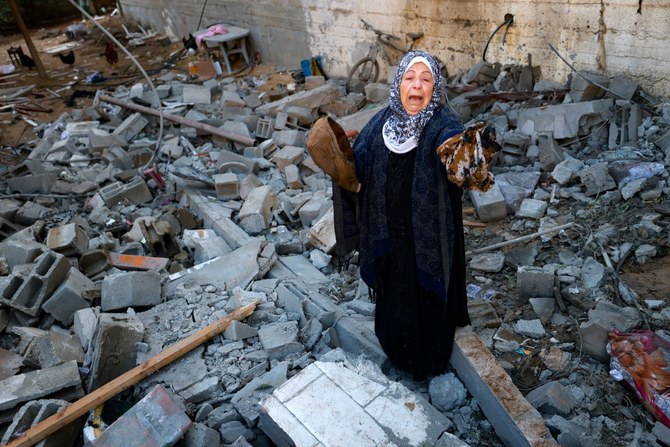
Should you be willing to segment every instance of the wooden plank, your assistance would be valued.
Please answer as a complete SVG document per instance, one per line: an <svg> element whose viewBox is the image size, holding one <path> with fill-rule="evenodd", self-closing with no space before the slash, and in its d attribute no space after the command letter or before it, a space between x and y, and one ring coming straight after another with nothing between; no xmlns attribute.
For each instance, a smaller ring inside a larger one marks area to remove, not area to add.
<svg viewBox="0 0 670 447"><path fill-rule="evenodd" d="M194 121L181 116L163 112L163 118L175 122L188 126L219 137L249 146L254 146L256 143L255 139L232 133L205 123ZM162 113L157 110L130 102L121 100L104 94L100 94L98 99L102 101L110 103L149 115L159 117Z"/></svg>
<svg viewBox="0 0 670 447"><path fill-rule="evenodd" d="M240 321L253 313L257 304L257 300L250 304L239 308L229 315L220 319L177 343L87 395L27 430L23 435L11 441L6 447L27 447L35 444L109 399L152 374L159 369L171 363L205 342L221 333L235 320Z"/></svg>

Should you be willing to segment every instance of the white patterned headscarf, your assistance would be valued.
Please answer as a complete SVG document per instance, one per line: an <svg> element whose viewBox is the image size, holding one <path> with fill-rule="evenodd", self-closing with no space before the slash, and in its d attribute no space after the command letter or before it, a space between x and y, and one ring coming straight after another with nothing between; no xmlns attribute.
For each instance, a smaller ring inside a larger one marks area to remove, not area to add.
<svg viewBox="0 0 670 447"><path fill-rule="evenodd" d="M383 133L384 141L389 150L398 153L405 153L416 147L421 132L432 116L434 111L441 103L441 76L438 61L431 55L421 50L414 50L407 53L399 63L392 86L390 90L389 104L392 114L383 126ZM422 62L432 71L434 87L431 99L427 106L415 115L409 115L402 105L399 92L402 78L408 69L416 62Z"/></svg>

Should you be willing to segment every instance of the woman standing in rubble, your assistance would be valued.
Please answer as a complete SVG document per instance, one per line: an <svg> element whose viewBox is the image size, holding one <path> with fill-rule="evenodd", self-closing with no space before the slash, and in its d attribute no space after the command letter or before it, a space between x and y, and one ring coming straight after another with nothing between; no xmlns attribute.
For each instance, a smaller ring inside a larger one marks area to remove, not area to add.
<svg viewBox="0 0 670 447"><path fill-rule="evenodd" d="M355 193L334 188L336 227L339 251L358 248L360 252L360 273L376 303L375 332L392 365L410 373L417 381L446 372L452 350L455 329L469 324L465 279L465 255L462 216L461 188L448 179L438 148L447 140L463 133L463 127L455 114L442 105L441 76L436 58L422 51L411 51L400 60L390 93L389 106L374 116L357 137L353 147L353 156L361 191Z"/></svg>

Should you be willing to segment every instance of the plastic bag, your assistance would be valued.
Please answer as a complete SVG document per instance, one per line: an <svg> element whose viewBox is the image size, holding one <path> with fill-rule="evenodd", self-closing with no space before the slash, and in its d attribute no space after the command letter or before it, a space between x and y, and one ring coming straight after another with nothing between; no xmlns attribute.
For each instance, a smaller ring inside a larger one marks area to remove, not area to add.
<svg viewBox="0 0 670 447"><path fill-rule="evenodd" d="M609 340L607 351L610 356L610 374L616 381L625 381L631 388L645 408L655 416L657 420L670 428L670 342L648 330L636 330L627 333L614 329L608 334Z"/></svg>

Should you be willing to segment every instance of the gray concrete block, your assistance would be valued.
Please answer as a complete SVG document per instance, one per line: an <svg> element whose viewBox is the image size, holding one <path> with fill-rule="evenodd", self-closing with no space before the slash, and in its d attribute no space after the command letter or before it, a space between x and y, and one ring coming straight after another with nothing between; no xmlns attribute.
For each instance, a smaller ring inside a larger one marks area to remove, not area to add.
<svg viewBox="0 0 670 447"><path fill-rule="evenodd" d="M496 273L501 271L505 264L505 254L502 252L491 252L473 256L469 263L471 269L484 272Z"/></svg>
<svg viewBox="0 0 670 447"><path fill-rule="evenodd" d="M64 393L69 391L69 397L79 398L83 396L78 366L75 360L53 367L17 375L0 381L0 411L11 409L22 403L51 395L58 392Z"/></svg>
<svg viewBox="0 0 670 447"><path fill-rule="evenodd" d="M102 283L101 292L101 307L103 311L124 309L130 307L139 307L156 305L162 302L161 281L159 273L154 271L136 272L127 272L119 273L105 277Z"/></svg>
<svg viewBox="0 0 670 447"><path fill-rule="evenodd" d="M521 218L529 218L538 220L543 217L548 207L548 203L544 201L530 198L525 198L521 203L520 207L516 213L516 217Z"/></svg>
<svg viewBox="0 0 670 447"><path fill-rule="evenodd" d="M517 121L517 128L523 132L532 136L539 132L552 132L554 138L560 140L578 136L582 124L588 122L588 126L594 126L609 119L613 103L613 99L600 99L600 100L548 106L539 108L530 108L519 111Z"/></svg>
<svg viewBox="0 0 670 447"><path fill-rule="evenodd" d="M214 259L205 263L169 276L165 288L166 294L170 294L181 284L187 283L203 285L212 285L223 290L231 290L238 287L246 288L254 279L258 279L262 273L259 263L259 255L262 249L262 240L254 239L245 245L222 257Z"/></svg>
<svg viewBox="0 0 670 447"><path fill-rule="evenodd" d="M530 391L526 396L527 400L544 415L552 415L556 414L563 415L568 415L576 405L576 401L570 390L557 381L550 381Z"/></svg>
<svg viewBox="0 0 670 447"><path fill-rule="evenodd" d="M59 365L73 360L80 364L84 363L84 352L76 336L50 331L42 335L35 337L26 351L24 362L42 369Z"/></svg>
<svg viewBox="0 0 670 447"><path fill-rule="evenodd" d="M258 234L264 231L268 226L272 219L272 209L277 206L277 196L273 189L270 185L265 185L253 189L249 194L238 214L240 225L248 234Z"/></svg>
<svg viewBox="0 0 670 447"><path fill-rule="evenodd" d="M36 258L30 270L20 275L11 275L6 286L0 296L0 302L21 312L34 317L41 311L41 306L66 277L71 267L70 263L63 255L47 250Z"/></svg>
<svg viewBox="0 0 670 447"><path fill-rule="evenodd" d="M555 277L553 273L545 270L539 267L527 266L520 266L517 271L517 292L520 298L541 297L552 297Z"/></svg>
<svg viewBox="0 0 670 447"><path fill-rule="evenodd" d="M303 130L290 129L288 130L281 130L273 132L272 139L278 147L292 146L304 147L306 142L306 134Z"/></svg>
<svg viewBox="0 0 670 447"><path fill-rule="evenodd" d="M367 101L374 104L379 104L386 103L388 100L390 92L390 85L382 83L370 83L366 84L364 88Z"/></svg>
<svg viewBox="0 0 670 447"><path fill-rule="evenodd" d="M122 137L129 142L135 139L148 123L149 122L141 113L137 112L130 115L111 133L114 135L118 135Z"/></svg>
<svg viewBox="0 0 670 447"><path fill-rule="evenodd" d="M136 316L124 314L108 314L104 313L99 316L97 331L91 346L93 358L90 369L90 377L88 387L88 393L107 383L136 366L136 358L137 352L136 343L142 341L144 334L144 326Z"/></svg>
<svg viewBox="0 0 670 447"><path fill-rule="evenodd" d="M220 444L220 436L218 432L204 424L196 422L192 426L181 441L181 445L184 447L212 447Z"/></svg>
<svg viewBox="0 0 670 447"><path fill-rule="evenodd" d="M237 200L240 196L240 187L237 175L231 172L220 174L216 174L212 176L214 183L217 197L222 200Z"/></svg>
<svg viewBox="0 0 670 447"><path fill-rule="evenodd" d="M482 192L471 190L468 191L471 201L472 201L478 216L482 222L487 222L505 219L507 216L507 207L505 199L498 185L494 184L490 190L486 192Z"/></svg>
<svg viewBox="0 0 670 447"><path fill-rule="evenodd" d="M45 245L34 241L7 241L0 244L0 256L4 257L7 260L10 271L17 265L30 264L37 258L44 253L47 249Z"/></svg>
<svg viewBox="0 0 670 447"><path fill-rule="evenodd" d="M98 322L98 318L100 314L99 308L88 308L82 309L74 313L73 318L73 329L80 341L81 346L87 351L92 340L93 339Z"/></svg>
<svg viewBox="0 0 670 447"><path fill-rule="evenodd" d="M572 79L570 87L570 95L574 102L590 101L602 98L606 92L601 86L607 88L609 84L609 77L602 73L598 72L580 70Z"/></svg>
<svg viewBox="0 0 670 447"><path fill-rule="evenodd" d="M298 337L299 333L297 321L288 321L290 322L272 323L264 325L259 329L258 333L259 339L264 349L267 353L270 360L275 359L280 360L289 355L304 352L304 346L299 342Z"/></svg>
<svg viewBox="0 0 670 447"><path fill-rule="evenodd" d="M3 445L9 444L10 441L24 434L27 430L60 411L70 405L68 401L56 399L40 399L28 403L21 407L14 417L11 424L7 428L0 442ZM35 445L38 447L54 447L75 445L81 429L83 425L83 421L79 418L62 427L54 433L46 437Z"/></svg>
<svg viewBox="0 0 670 447"><path fill-rule="evenodd" d="M279 257L279 260L282 265L286 267L291 274L299 278L307 284L318 284L327 282L328 278L311 264L308 259L301 255L291 255L289 256L283 256Z"/></svg>
<svg viewBox="0 0 670 447"><path fill-rule="evenodd" d="M182 101L186 103L199 104L211 104L212 100L212 92L210 88L200 85L191 84L183 85L182 96Z"/></svg>
<svg viewBox="0 0 670 447"><path fill-rule="evenodd" d="M95 284L85 275L78 270L70 268L66 278L60 285L44 303L42 309L64 324L68 326L72 324L74 314L79 310L87 308L91 306L91 302L84 298L84 294L95 289Z"/></svg>
<svg viewBox="0 0 670 447"><path fill-rule="evenodd" d="M97 128L93 128L88 131L89 151L93 153L99 153L104 149L116 146L128 147L128 142L123 135L117 134L111 134L106 130Z"/></svg>
<svg viewBox="0 0 670 447"><path fill-rule="evenodd" d="M616 189L617 185L613 178L608 171L608 163L602 162L587 166L580 170L578 174L582 184L585 188L585 194L588 196L592 196L604 193L604 192Z"/></svg>
<svg viewBox="0 0 670 447"><path fill-rule="evenodd" d="M258 330L242 322L237 321L233 320L223 333L223 338L230 340L241 340L253 337L258 335Z"/></svg>
<svg viewBox="0 0 670 447"><path fill-rule="evenodd" d="M216 236L215 237L202 240L196 241L194 251L194 260L196 264L202 263L230 253L232 250L222 237Z"/></svg>
<svg viewBox="0 0 670 447"><path fill-rule="evenodd" d="M569 156L567 156L564 160L557 164L551 173L552 177L561 185L565 185L576 177L579 171L584 167L584 163L582 161Z"/></svg>

